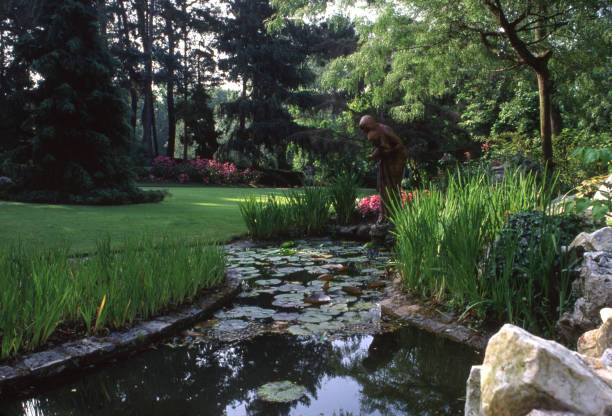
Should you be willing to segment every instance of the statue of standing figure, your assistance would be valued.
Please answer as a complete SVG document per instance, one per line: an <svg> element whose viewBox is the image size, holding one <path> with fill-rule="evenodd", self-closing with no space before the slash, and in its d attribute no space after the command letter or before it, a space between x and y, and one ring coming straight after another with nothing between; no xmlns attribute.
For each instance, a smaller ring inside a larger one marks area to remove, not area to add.
<svg viewBox="0 0 612 416"><path fill-rule="evenodd" d="M388 206L392 200L401 201L401 181L408 154L403 142L388 125L377 123L373 117L369 115L365 115L360 119L359 126L367 135L367 139L374 146L374 150L368 158L378 160L378 171L377 190L380 195L381 201L381 210L376 223L382 223L388 216Z"/></svg>

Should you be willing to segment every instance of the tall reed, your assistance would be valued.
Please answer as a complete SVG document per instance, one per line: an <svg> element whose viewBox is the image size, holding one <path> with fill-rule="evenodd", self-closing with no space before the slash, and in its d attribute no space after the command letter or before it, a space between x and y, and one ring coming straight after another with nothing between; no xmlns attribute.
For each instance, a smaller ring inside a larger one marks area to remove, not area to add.
<svg viewBox="0 0 612 416"><path fill-rule="evenodd" d="M167 237L154 238L147 236L141 238L127 238L117 252L111 249L110 237L98 241L96 254L86 259L68 257L69 248L61 246L51 249L41 249L33 245L19 244L0 247L0 359L16 353L32 349L46 342L61 322L74 328L83 327L90 333L102 327L119 328L140 319L144 319L195 296L200 289L217 285L224 275L225 259L223 252L219 247L198 240L189 241Z"/></svg>
<svg viewBox="0 0 612 416"><path fill-rule="evenodd" d="M344 225L348 224L356 211L356 200L358 196L358 187L359 185L357 176L354 172L346 171L338 175L330 181L329 193L332 205L336 214L339 223Z"/></svg>
<svg viewBox="0 0 612 416"><path fill-rule="evenodd" d="M263 198L258 198L251 195L239 204L241 214L251 236L260 239L269 239L300 232L310 235L321 234L330 217L330 203L329 196L325 188L319 187L309 187L299 191L290 191L283 195L269 195Z"/></svg>
<svg viewBox="0 0 612 416"><path fill-rule="evenodd" d="M546 187L533 176L519 171L509 171L501 181L496 181L484 172L463 175L459 172L449 175L447 189L431 189L430 194L419 192L410 203L404 204L395 201L391 208L396 243L394 254L403 283L409 289L423 295L447 302L458 308L473 309L482 316L491 311L512 322L522 322L534 326L540 325L543 313L531 316L524 308L534 308L534 286L538 287L537 293L542 293L542 299L555 297L555 291L544 286L545 279L537 277L546 274L548 280L552 266L552 258L559 253L558 241L554 229L544 224L542 232L549 237L543 241L534 241L530 258L531 269L525 272L528 277L523 281L517 281L513 271L513 264L516 247L511 244L505 246L506 252L497 254L508 258L504 268L496 268L493 278L485 273L491 266L487 264L496 258L496 254L489 252L507 216L520 211L537 210L548 212L552 194L551 187ZM567 296L567 288L562 287L561 296ZM528 299L527 303L521 303L523 298Z"/></svg>

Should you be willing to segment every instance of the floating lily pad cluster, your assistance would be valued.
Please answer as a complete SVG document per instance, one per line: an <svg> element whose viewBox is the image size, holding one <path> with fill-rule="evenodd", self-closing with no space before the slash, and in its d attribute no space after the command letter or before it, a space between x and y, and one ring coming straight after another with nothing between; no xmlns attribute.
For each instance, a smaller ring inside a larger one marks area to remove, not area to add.
<svg viewBox="0 0 612 416"><path fill-rule="evenodd" d="M385 284L384 275L388 258L378 252L374 258L371 252L355 243L334 243L328 240L292 242L292 247L274 247L228 250L228 268L237 271L248 285L234 304L216 313L213 319L201 328L209 333L202 335L222 339L236 339L264 331L284 332L297 336L318 336L339 333L352 333L361 330L369 330L374 325L380 325L380 309L377 302L382 298Z"/></svg>

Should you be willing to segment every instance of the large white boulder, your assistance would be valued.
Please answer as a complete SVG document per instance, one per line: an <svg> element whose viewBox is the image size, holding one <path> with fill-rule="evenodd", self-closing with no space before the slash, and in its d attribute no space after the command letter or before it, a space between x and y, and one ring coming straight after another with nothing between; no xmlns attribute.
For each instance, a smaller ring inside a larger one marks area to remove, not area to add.
<svg viewBox="0 0 612 416"><path fill-rule="evenodd" d="M481 377L481 406L485 416L523 416L535 409L570 412L580 415L591 415L604 416L612 414L612 388L597 376L577 354L557 343L537 337L514 325L507 324L491 338L487 347L483 364L480 369Z"/></svg>

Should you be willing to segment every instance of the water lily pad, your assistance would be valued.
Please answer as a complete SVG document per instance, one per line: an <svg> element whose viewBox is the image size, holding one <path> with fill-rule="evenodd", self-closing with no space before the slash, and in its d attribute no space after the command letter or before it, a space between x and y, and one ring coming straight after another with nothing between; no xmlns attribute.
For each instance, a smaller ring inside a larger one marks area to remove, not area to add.
<svg viewBox="0 0 612 416"><path fill-rule="evenodd" d="M307 266L302 269L311 274L319 275L324 274L328 272L328 270L320 266Z"/></svg>
<svg viewBox="0 0 612 416"><path fill-rule="evenodd" d="M283 292L294 292L298 291L301 292L306 290L306 287L300 284L292 283L288 283L281 286L277 286L275 289L278 291Z"/></svg>
<svg viewBox="0 0 612 416"><path fill-rule="evenodd" d="M328 314L324 313L319 310L308 310L302 314L298 317L298 321L308 323L318 323L328 321L333 317Z"/></svg>
<svg viewBox="0 0 612 416"><path fill-rule="evenodd" d="M235 318L264 319L269 318L277 312L273 309L266 309L255 306L237 306L232 309L225 311L218 311L214 316L220 319Z"/></svg>
<svg viewBox="0 0 612 416"><path fill-rule="evenodd" d="M281 284L283 282L279 279L263 279L255 281L255 283L261 286L272 286Z"/></svg>
<svg viewBox="0 0 612 416"><path fill-rule="evenodd" d="M305 269L301 267L281 267L276 270L277 273L284 275L289 275L301 272L303 272Z"/></svg>
<svg viewBox="0 0 612 416"><path fill-rule="evenodd" d="M287 322L291 321L295 321L299 317L299 313L289 312L277 312L271 317L276 321L287 321Z"/></svg>
<svg viewBox="0 0 612 416"><path fill-rule="evenodd" d="M339 304L334 304L322 305L320 308L321 312L329 314L335 316L348 311L348 305L344 303L337 303Z"/></svg>
<svg viewBox="0 0 612 416"><path fill-rule="evenodd" d="M361 273L370 275L379 276L384 274L385 273L384 270L379 269L375 268L367 268L361 270Z"/></svg>
<svg viewBox="0 0 612 416"><path fill-rule="evenodd" d="M249 323L245 321L237 319L229 319L227 320L220 321L219 325L215 329L219 331L229 332L242 330L248 327Z"/></svg>
<svg viewBox="0 0 612 416"><path fill-rule="evenodd" d="M290 381L283 381L268 383L263 385L257 389L257 393L260 399L268 402L279 403L289 403L299 399L306 394L306 388L300 385L298 385Z"/></svg>
<svg viewBox="0 0 612 416"><path fill-rule="evenodd" d="M317 324L309 323L302 326L315 334L319 333L341 329L344 325L340 322L334 321L328 321L326 322L322 322Z"/></svg>
<svg viewBox="0 0 612 416"><path fill-rule="evenodd" d="M303 302L304 297L302 293L287 293L285 294L280 294L275 296L272 305L281 308L303 308L309 305Z"/></svg>
<svg viewBox="0 0 612 416"><path fill-rule="evenodd" d="M331 297L326 294L323 292L315 292L309 296L304 299L305 304L306 303L313 304L320 304L327 303L331 301Z"/></svg>
<svg viewBox="0 0 612 416"><path fill-rule="evenodd" d="M311 331L303 326L299 325L293 325L287 328L287 332L295 336L308 336L312 335L312 331Z"/></svg>
<svg viewBox="0 0 612 416"><path fill-rule="evenodd" d="M375 308L377 308L377 304L369 302L358 302L353 305L350 308L351 311L356 311L369 310Z"/></svg>
<svg viewBox="0 0 612 416"><path fill-rule="evenodd" d="M362 294L364 292L360 289L355 287L349 286L342 286L342 290L347 293L351 295L358 296Z"/></svg>

